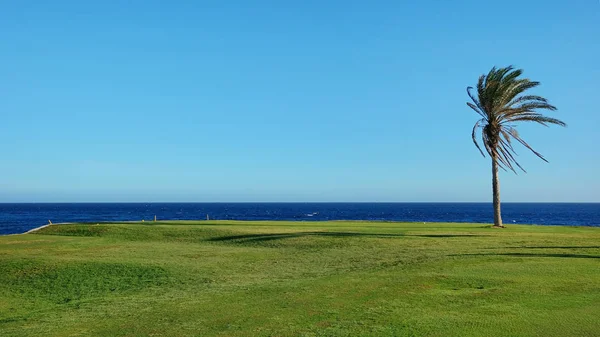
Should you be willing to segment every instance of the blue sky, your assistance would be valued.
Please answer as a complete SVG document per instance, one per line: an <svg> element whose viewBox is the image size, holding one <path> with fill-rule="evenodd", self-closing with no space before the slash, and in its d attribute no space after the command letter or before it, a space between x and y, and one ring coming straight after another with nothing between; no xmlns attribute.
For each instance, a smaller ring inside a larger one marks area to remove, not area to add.
<svg viewBox="0 0 600 337"><path fill-rule="evenodd" d="M596 100L600 87L600 2L591 0L555 1L440 1L54 1L4 1L0 6L0 202L83 201L491 201L491 171L489 159L482 158L469 138L477 115L466 106L465 88L493 66L515 65L525 70L525 76L543 83L535 92L548 98L560 109L551 115L565 120L569 128L521 125L520 134L551 161L547 164L520 148L517 153L528 174L501 173L502 198L506 201L600 201L600 148L598 144L600 113Z"/></svg>

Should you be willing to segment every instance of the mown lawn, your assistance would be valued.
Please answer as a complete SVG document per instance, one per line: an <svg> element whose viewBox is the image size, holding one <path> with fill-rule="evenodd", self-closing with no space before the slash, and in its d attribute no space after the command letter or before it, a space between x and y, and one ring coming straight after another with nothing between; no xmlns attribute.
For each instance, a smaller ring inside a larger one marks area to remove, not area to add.
<svg viewBox="0 0 600 337"><path fill-rule="evenodd" d="M55 225L31 234L0 237L0 336L405 336L600 336L600 228L579 228L512 225L502 231L479 224L340 222L229 222L202 221L84 225Z"/></svg>

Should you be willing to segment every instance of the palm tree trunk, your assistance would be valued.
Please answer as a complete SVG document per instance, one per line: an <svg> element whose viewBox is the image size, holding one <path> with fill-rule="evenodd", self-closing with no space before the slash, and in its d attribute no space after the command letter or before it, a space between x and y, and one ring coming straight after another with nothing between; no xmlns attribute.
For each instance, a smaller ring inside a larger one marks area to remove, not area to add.
<svg viewBox="0 0 600 337"><path fill-rule="evenodd" d="M492 174L493 178L492 182L493 192L494 221L494 227L499 228L504 228L502 221L501 214L500 193L500 189L498 175L498 167L497 158L494 156L492 156Z"/></svg>

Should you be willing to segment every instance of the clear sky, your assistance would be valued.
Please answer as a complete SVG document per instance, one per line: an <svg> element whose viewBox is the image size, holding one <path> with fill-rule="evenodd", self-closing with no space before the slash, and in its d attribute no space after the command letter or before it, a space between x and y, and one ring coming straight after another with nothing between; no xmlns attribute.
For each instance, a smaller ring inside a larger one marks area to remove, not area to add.
<svg viewBox="0 0 600 337"><path fill-rule="evenodd" d="M472 144L469 133L478 116L466 106L466 88L492 67L512 64L525 70L525 76L543 83L534 93L547 97L560 109L551 116L563 119L570 127L521 126L520 133L551 162L546 164L524 149L517 149L527 174L500 173L504 201L600 201L600 110L597 99L600 92L600 4L599 0L411 1L267 1L263 0L199 1L0 1L0 202L83 201L491 201L491 165Z"/></svg>

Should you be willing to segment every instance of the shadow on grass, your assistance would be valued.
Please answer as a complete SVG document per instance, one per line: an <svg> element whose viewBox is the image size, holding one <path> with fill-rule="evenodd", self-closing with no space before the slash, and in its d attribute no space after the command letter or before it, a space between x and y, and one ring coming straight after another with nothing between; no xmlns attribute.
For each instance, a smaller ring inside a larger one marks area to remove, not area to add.
<svg viewBox="0 0 600 337"><path fill-rule="evenodd" d="M436 238L446 238L465 237L484 237L489 235L466 234L417 234L409 234L404 236L413 237Z"/></svg>
<svg viewBox="0 0 600 337"><path fill-rule="evenodd" d="M410 234L402 234L367 233L349 232L323 232L313 231L311 232L277 233L249 234L225 236L217 237L208 239L207 241L217 242L230 241L266 241L293 238L312 236L333 237L363 237L386 238L417 237L436 238L468 237L474 237L482 235L468 234L428 234L424 235Z"/></svg>
<svg viewBox="0 0 600 337"><path fill-rule="evenodd" d="M600 259L600 256L596 255L578 254L571 254L549 253L542 254L526 253L478 253L476 254L454 254L449 256L501 256L524 257L547 257L570 258L579 258L596 259Z"/></svg>
<svg viewBox="0 0 600 337"><path fill-rule="evenodd" d="M522 249L600 249L600 246L596 245L597 246L521 246L509 247L505 247L503 248Z"/></svg>

